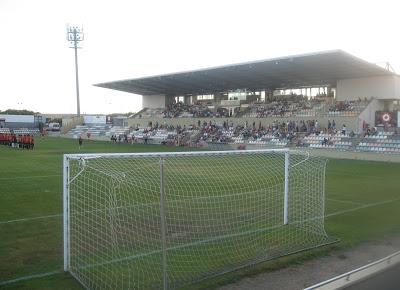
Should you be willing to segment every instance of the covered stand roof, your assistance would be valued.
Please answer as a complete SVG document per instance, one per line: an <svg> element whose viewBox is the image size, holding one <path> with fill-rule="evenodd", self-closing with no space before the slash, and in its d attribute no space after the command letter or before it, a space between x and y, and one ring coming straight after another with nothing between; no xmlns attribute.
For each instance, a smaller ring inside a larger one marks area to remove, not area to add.
<svg viewBox="0 0 400 290"><path fill-rule="evenodd" d="M358 78L389 75L395 74L376 65L363 60L341 50L329 51L276 58L229 65L196 70L131 79L95 84L96 86L143 95L172 95L203 94L217 92L222 92L239 89L259 90L264 89L295 88L313 86L336 85L337 80L342 79Z"/></svg>

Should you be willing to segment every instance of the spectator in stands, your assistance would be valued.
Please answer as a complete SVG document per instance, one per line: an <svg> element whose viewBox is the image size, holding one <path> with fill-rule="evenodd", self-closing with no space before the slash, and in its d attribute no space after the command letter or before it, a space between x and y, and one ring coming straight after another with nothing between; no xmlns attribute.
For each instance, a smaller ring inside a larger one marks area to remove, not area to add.
<svg viewBox="0 0 400 290"><path fill-rule="evenodd" d="M341 131L342 136L343 135L346 135L347 129L345 124L344 123Z"/></svg>
<svg viewBox="0 0 400 290"><path fill-rule="evenodd" d="M369 137L371 134L371 130L368 126L364 135L364 137Z"/></svg>

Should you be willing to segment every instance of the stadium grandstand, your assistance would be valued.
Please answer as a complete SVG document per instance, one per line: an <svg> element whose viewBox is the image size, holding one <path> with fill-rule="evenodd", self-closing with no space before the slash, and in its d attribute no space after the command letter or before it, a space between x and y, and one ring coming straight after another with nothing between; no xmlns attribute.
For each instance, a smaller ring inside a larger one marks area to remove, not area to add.
<svg viewBox="0 0 400 290"><path fill-rule="evenodd" d="M95 137L109 139L119 142L134 142L175 144L191 146L203 146L209 144L238 144L277 147L291 146L367 152L400 153L400 138L397 131L399 126L400 76L389 70L363 60L341 50L333 50L229 65L211 68L96 84L100 87L128 92L142 96L143 109L137 113L114 125L104 120L98 124L88 123L77 126L68 132L69 136L76 138L82 134Z"/></svg>

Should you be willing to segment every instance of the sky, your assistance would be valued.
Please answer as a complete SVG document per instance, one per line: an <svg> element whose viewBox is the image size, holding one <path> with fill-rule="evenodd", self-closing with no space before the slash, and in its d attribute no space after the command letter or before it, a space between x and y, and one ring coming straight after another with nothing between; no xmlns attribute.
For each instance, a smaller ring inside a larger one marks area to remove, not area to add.
<svg viewBox="0 0 400 290"><path fill-rule="evenodd" d="M341 49L373 63L389 62L396 72L400 74L400 1L340 1L304 1L208 0L145 0L140 1L104 0L0 0L0 111L11 108L32 110L44 113L76 113L76 100L74 54L66 39L66 24L83 25L85 39L78 53L81 106L81 113L90 114L122 113L139 111L142 105L140 96L92 86L96 83L174 72L247 61L334 49Z"/></svg>

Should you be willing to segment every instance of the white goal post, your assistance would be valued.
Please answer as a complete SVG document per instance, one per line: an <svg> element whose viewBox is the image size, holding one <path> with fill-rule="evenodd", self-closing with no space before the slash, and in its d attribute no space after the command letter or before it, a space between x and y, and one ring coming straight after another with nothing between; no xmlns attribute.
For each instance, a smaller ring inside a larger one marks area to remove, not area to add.
<svg viewBox="0 0 400 290"><path fill-rule="evenodd" d="M324 230L324 200L326 159L309 155L308 153L286 149L264 149L258 150L143 153L64 154L63 173L64 270L69 272L87 289L175 289L214 276L285 255L320 246L332 242Z"/></svg>

